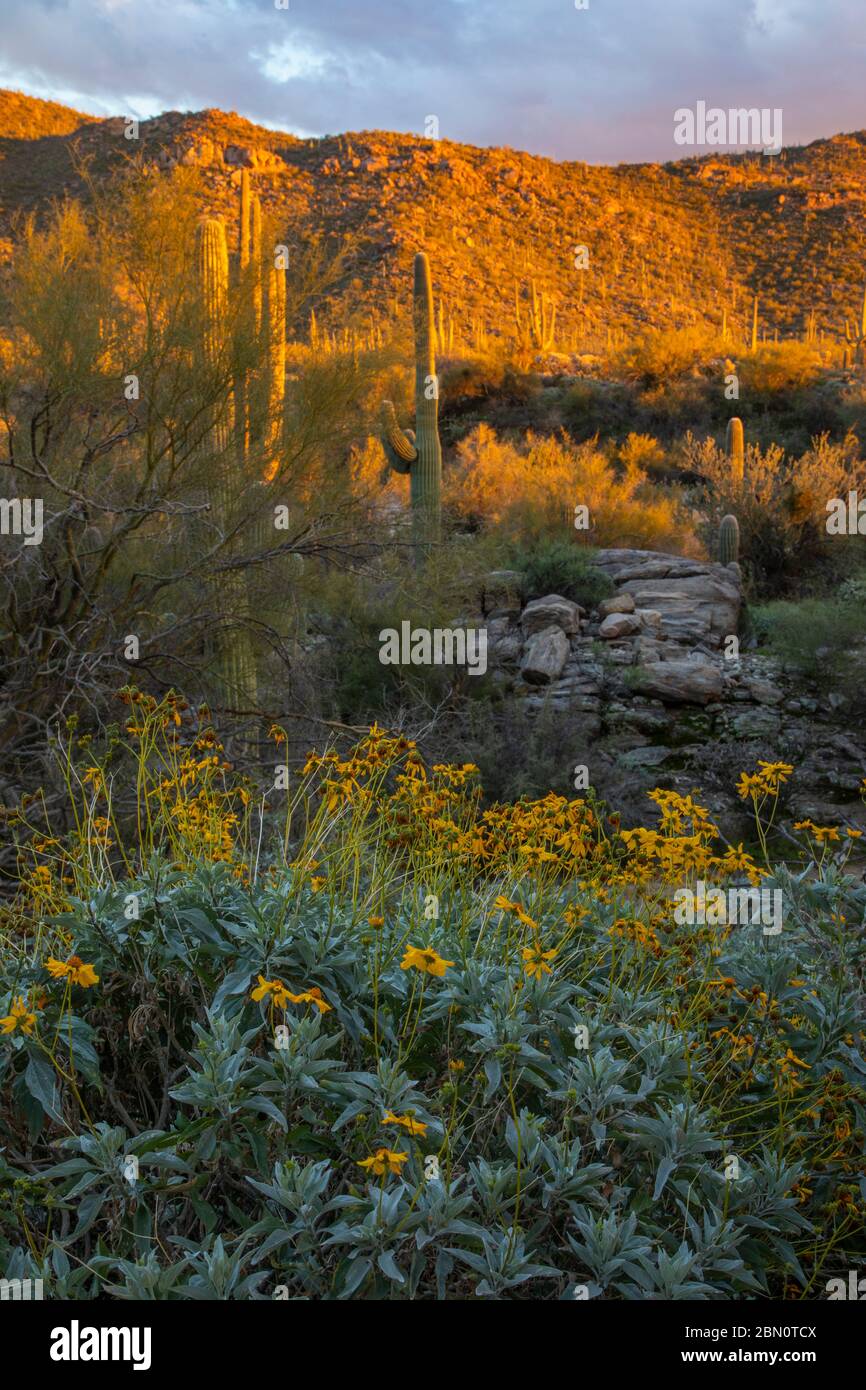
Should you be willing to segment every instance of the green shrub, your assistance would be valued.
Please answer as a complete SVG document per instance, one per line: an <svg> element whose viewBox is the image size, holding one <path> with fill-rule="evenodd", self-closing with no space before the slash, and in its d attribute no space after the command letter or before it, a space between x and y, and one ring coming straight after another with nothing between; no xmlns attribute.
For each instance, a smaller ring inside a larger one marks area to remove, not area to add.
<svg viewBox="0 0 866 1390"><path fill-rule="evenodd" d="M770 649L788 669L827 692L834 691L850 695L859 682L857 652L866 637L866 612L861 603L812 598L797 602L777 601L752 610L753 629L759 641Z"/></svg>
<svg viewBox="0 0 866 1390"><path fill-rule="evenodd" d="M48 1298L62 1300L284 1301L629 1300L820 1298L830 1278L862 1263L863 943L860 931L866 887L843 867L813 862L803 877L778 868L766 882L790 900L783 938L679 923L658 888L663 865L688 854L687 882L738 880L744 861L691 799L667 793L666 829L636 837L592 799L549 796L483 811L472 766L429 766L414 743L376 729L355 745L313 755L265 821L258 789L224 763L216 730L175 696L160 703L127 686L128 734L61 754L78 827L64 839L49 835L43 799L20 809L21 893L0 915L0 1086L5 1141L0 1159L0 1264L7 1279L44 1279ZM776 768L752 775L756 804L785 780ZM118 796L132 812L126 827L114 823Z"/></svg>
<svg viewBox="0 0 866 1390"><path fill-rule="evenodd" d="M529 599L555 593L572 600L587 609L595 606L612 592L613 587L609 578L592 564L592 551L568 541L556 540L541 540L531 548L516 548L512 556L512 566L523 575L524 595Z"/></svg>

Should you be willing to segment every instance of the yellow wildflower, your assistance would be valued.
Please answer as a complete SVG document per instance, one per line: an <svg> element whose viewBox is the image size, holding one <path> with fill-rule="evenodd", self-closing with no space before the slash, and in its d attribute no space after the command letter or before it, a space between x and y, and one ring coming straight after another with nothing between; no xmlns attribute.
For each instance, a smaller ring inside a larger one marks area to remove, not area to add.
<svg viewBox="0 0 866 1390"><path fill-rule="evenodd" d="M332 1006L325 1001L321 991L318 987L311 987L311 988L296 995L288 992L286 997L294 1003L306 1002L314 1004L321 1014L331 1010Z"/></svg>
<svg viewBox="0 0 866 1390"><path fill-rule="evenodd" d="M383 1121L383 1125L398 1125L404 1127L411 1136L425 1136L428 1127L426 1123L414 1120L411 1116L407 1115L403 1116L397 1116L387 1109Z"/></svg>
<svg viewBox="0 0 866 1390"><path fill-rule="evenodd" d="M396 1152L383 1147L377 1150L374 1154L364 1160L358 1162L358 1166L370 1170L375 1176L382 1176L388 1172L399 1176L402 1166L408 1159L408 1154L404 1152Z"/></svg>
<svg viewBox="0 0 866 1390"><path fill-rule="evenodd" d="M56 979L68 977L71 983L87 988L99 983L99 978L95 973L93 965L82 962L80 957L72 955L64 963L50 956L45 963L45 967L51 976Z"/></svg>
<svg viewBox="0 0 866 1390"><path fill-rule="evenodd" d="M13 1003L9 1015L0 1019L0 1033L9 1034L19 1030L27 1036L32 1033L36 1020L36 1015L28 1010L24 1003L23 998L19 996Z"/></svg>
<svg viewBox="0 0 866 1390"><path fill-rule="evenodd" d="M438 977L443 977L447 969L455 964L453 961L443 959L434 950L411 947L408 947L400 968L404 970L415 968L422 972Z"/></svg>
<svg viewBox="0 0 866 1390"><path fill-rule="evenodd" d="M268 996L272 996L272 1003L279 1008L285 1008L290 995L286 986L282 980L276 979L269 981L260 974L258 978L258 986L251 992L251 998L258 1003Z"/></svg>
<svg viewBox="0 0 866 1390"><path fill-rule="evenodd" d="M551 968L545 963L557 956L558 952L555 948L543 953L538 946L524 948L522 953L524 961L524 972L529 976L540 980L543 974L552 974Z"/></svg>

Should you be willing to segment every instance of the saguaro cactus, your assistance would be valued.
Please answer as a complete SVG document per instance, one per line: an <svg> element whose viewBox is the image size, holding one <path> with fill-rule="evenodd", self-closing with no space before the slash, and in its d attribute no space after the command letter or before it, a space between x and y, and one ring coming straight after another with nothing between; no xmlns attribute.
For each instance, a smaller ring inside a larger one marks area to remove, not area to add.
<svg viewBox="0 0 866 1390"><path fill-rule="evenodd" d="M532 286L532 331L534 344L542 351L551 351L555 340L556 306L549 298L545 292L538 293L534 280Z"/></svg>
<svg viewBox="0 0 866 1390"><path fill-rule="evenodd" d="M218 370L226 342L229 267L225 228L220 219L208 218L198 225L196 237L196 269L200 288L202 311L201 358L205 374ZM243 629L220 624L216 636L221 680L225 701L245 703L255 699L255 671L249 633ZM233 411L230 396L224 407L213 405L206 447L212 458L216 520L226 531L231 527L232 497L231 483ZM219 595L231 614L243 616L246 609L246 591L242 573L229 570L219 579Z"/></svg>
<svg viewBox="0 0 866 1390"><path fill-rule="evenodd" d="M756 352L758 345L759 304L758 297L755 294L753 304L752 328L751 333L751 352Z"/></svg>
<svg viewBox="0 0 866 1390"><path fill-rule="evenodd" d="M420 554L426 546L438 541L441 531L441 483L442 457L438 426L438 379L436 373L434 345L435 330L431 276L427 254L421 253L415 256L414 271L415 401L416 432L401 430L397 423L393 404L387 400L382 403L383 443L390 465L398 472L410 474L413 529Z"/></svg>
<svg viewBox="0 0 866 1390"><path fill-rule="evenodd" d="M556 306L545 291L539 292L534 279L530 284L531 302L529 309L529 323L525 326L524 321L519 288L515 283L515 317L519 338L525 343L530 343L541 352L548 352L552 350L555 342Z"/></svg>
<svg viewBox="0 0 866 1390"><path fill-rule="evenodd" d="M739 541L740 537L738 521L734 515L726 515L721 521L719 531L719 562L723 565L737 564L739 557Z"/></svg>
<svg viewBox="0 0 866 1390"><path fill-rule="evenodd" d="M268 459L266 477L269 482L279 467L278 449L283 437L283 414L285 394L286 336L286 285L284 268L272 263L268 276L267 313L265 326L267 361L267 424L266 447Z"/></svg>
<svg viewBox="0 0 866 1390"><path fill-rule="evenodd" d="M733 481L737 484L742 484L744 479L745 458L744 447L744 431L742 421L739 417L732 417L727 424L726 445L727 453L731 463L731 472Z"/></svg>

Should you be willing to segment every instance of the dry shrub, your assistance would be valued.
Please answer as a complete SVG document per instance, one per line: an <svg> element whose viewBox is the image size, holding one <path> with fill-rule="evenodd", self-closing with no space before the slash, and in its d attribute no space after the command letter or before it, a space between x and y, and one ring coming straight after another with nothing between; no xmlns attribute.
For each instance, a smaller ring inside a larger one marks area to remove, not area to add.
<svg viewBox="0 0 866 1390"><path fill-rule="evenodd" d="M738 366L741 388L745 397L756 406L771 405L781 396L793 396L805 391L816 383L821 373L822 367L820 354L812 347L797 341L762 344L755 353L743 357Z"/></svg>
<svg viewBox="0 0 866 1390"><path fill-rule="evenodd" d="M614 373L622 379L636 382L646 389L669 385L676 379L718 355L719 343L716 335L698 327L664 332L648 332L625 345L614 358L612 365Z"/></svg>
<svg viewBox="0 0 866 1390"><path fill-rule="evenodd" d="M826 434L814 438L809 449L799 459L787 458L781 447L773 443L764 449L754 444L746 445L743 481L739 482L732 472L729 457L709 438L700 443L688 434L682 450L684 464L706 480L708 496L705 539L712 554L719 521L728 512L736 516L740 527L741 558L760 588L774 593L787 577L801 576L810 564L837 560L844 569L841 553L847 538L826 535L827 503L834 498L846 498L850 489L864 489L866 470L856 436L850 433L842 443L832 443Z"/></svg>
<svg viewBox="0 0 866 1390"><path fill-rule="evenodd" d="M643 470L662 469L667 466L667 453L654 436L631 431L617 450L617 459L625 466L635 465Z"/></svg>
<svg viewBox="0 0 866 1390"><path fill-rule="evenodd" d="M693 528L677 494L653 487L636 462L617 469L592 441L576 445L565 436L538 436L529 432L521 443L499 439L491 427L481 424L459 444L457 463L445 480L446 502L458 514L483 525L500 527L521 540L570 533L595 545L682 551L690 546ZM573 531L574 507L582 504L589 508L590 533Z"/></svg>

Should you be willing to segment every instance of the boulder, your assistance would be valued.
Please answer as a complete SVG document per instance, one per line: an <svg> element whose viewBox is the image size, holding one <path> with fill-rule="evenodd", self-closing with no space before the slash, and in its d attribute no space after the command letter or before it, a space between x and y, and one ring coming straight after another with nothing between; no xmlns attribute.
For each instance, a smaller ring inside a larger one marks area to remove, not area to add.
<svg viewBox="0 0 866 1390"><path fill-rule="evenodd" d="M641 630L641 624L635 613L615 612L604 618L599 627L598 635L601 640L608 641L615 641L636 635Z"/></svg>
<svg viewBox="0 0 866 1390"><path fill-rule="evenodd" d="M622 765L627 768L657 768L676 756L675 751L665 746L655 745L650 745L628 750L621 754L619 760Z"/></svg>
<svg viewBox="0 0 866 1390"><path fill-rule="evenodd" d="M519 626L512 622L509 616L489 617L486 622L488 637L488 652L490 661L499 664L508 664L515 663L519 660L523 646L523 640Z"/></svg>
<svg viewBox="0 0 866 1390"><path fill-rule="evenodd" d="M521 665L521 675L528 684L537 685L546 685L559 678L570 653L569 641L562 629L555 626L550 626L532 636L525 651Z"/></svg>
<svg viewBox="0 0 866 1390"><path fill-rule="evenodd" d="M656 634L660 633L662 621L662 616L659 610L653 609L637 609L635 615L639 622L642 631Z"/></svg>
<svg viewBox="0 0 866 1390"><path fill-rule="evenodd" d="M731 728L736 738L764 740L778 738L781 726L780 715L769 709L760 707L753 709L748 709L735 713L731 719Z"/></svg>
<svg viewBox="0 0 866 1390"><path fill-rule="evenodd" d="M610 549L597 552L593 561L619 588L618 598L625 593L633 598L637 609L648 609L660 612L661 632L675 640L691 644L704 642L712 648L718 648L726 636L737 631L742 600L741 577L732 568L688 558L643 551Z"/></svg>
<svg viewBox="0 0 866 1390"><path fill-rule="evenodd" d="M614 613L633 613L635 609L635 602L633 596L627 591L613 597L603 600L599 605L599 616L602 620Z"/></svg>
<svg viewBox="0 0 866 1390"><path fill-rule="evenodd" d="M759 704L765 704L774 705L779 703L784 699L783 692L769 681L758 678L750 678L747 683L747 689L752 700Z"/></svg>
<svg viewBox="0 0 866 1390"><path fill-rule="evenodd" d="M235 168L245 168L260 171L272 171L285 167L285 161L271 150L263 147L256 147L234 144L228 144L223 149L222 156L224 163Z"/></svg>
<svg viewBox="0 0 866 1390"><path fill-rule="evenodd" d="M691 703L705 705L721 698L723 690L723 677L720 668L713 664L698 660L657 662L645 668L637 668L633 680L633 688L640 693L657 698L666 703Z"/></svg>
<svg viewBox="0 0 866 1390"><path fill-rule="evenodd" d="M522 614L521 621L524 633L528 636L552 626L558 627L566 634L570 636L577 634L580 629L580 621L583 611L580 606L559 595L553 594L534 600L527 605Z"/></svg>

